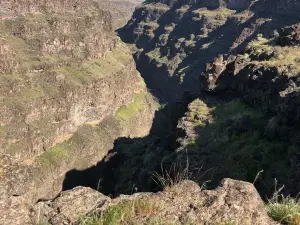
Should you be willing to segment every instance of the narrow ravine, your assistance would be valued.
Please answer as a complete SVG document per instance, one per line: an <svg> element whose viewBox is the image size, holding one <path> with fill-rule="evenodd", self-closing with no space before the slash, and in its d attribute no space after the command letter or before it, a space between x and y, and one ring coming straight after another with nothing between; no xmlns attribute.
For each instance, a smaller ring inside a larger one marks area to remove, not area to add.
<svg viewBox="0 0 300 225"><path fill-rule="evenodd" d="M281 0L234 1L228 0L151 0L143 2L132 0L101 1L97 0L38 2L26 0L0 2L0 210L2 214L0 224L60 225L165 224L172 220L176 224L242 224L244 219L251 224L277 224L271 218L288 225L298 224L297 217L289 215L290 221L283 217L276 219L266 207L286 196L296 197L300 191L300 140L299 120L300 52L299 1Z"/></svg>

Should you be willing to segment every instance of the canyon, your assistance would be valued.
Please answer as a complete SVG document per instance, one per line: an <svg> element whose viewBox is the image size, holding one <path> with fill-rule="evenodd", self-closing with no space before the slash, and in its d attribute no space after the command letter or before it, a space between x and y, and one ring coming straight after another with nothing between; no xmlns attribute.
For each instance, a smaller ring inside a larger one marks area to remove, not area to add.
<svg viewBox="0 0 300 225"><path fill-rule="evenodd" d="M278 218L271 213L273 194L295 197L296 205L299 188L299 117L300 33L299 16L300 4L299 0L240 0L160 0L136 1L58 0L54 1L6 0L0 3L0 197L1 224L50 224L54 225L71 224L85 225L108 224L281 224L300 225L298 211Z"/></svg>

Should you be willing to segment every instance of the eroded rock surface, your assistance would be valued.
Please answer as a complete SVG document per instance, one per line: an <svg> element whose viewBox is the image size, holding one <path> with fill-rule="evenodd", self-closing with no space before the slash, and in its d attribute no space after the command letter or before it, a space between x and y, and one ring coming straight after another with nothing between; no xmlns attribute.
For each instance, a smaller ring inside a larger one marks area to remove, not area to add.
<svg viewBox="0 0 300 225"><path fill-rule="evenodd" d="M98 1L23 1L0 1L0 106L0 209L1 213L0 224L25 224L28 220L27 214L30 205L41 199L52 199L61 191L65 173L72 169L84 169L95 164L104 157L113 146L114 140L122 135L134 137L148 135L156 106L136 68L131 52L114 34L111 13L102 8Z"/></svg>
<svg viewBox="0 0 300 225"><path fill-rule="evenodd" d="M62 192L59 197L52 201L44 202L40 202L35 205L33 210L35 213L33 219L37 223L41 221L50 220L50 224L72 224L76 222L80 216L90 213L97 208L101 207L105 207L111 202L110 198L105 196L99 192L89 188L85 187L77 187L69 191Z"/></svg>
<svg viewBox="0 0 300 225"><path fill-rule="evenodd" d="M252 184L240 181L225 179L217 189L209 191L204 191L195 183L191 181L183 181L177 185L164 191L155 194L151 193L140 193L129 196L122 196L112 200L100 194L86 188L79 187L65 193L60 197L51 202L44 202L38 203L35 207L35 213L39 212L41 216L45 216L46 220L54 225L63 224L62 215L70 220L75 219L73 212L80 212L85 213L94 208L94 212L103 213L104 217L106 211L126 204L136 213L130 214L124 214L122 219L118 222L127 222L131 224L208 224L230 223L250 225L254 224L267 225L276 224L267 215L264 203ZM62 202L64 202L58 213L56 207ZM80 199L83 204L78 205ZM54 218L62 218L58 220L54 220ZM68 203L67 207L63 206ZM68 213L71 209L72 213Z"/></svg>

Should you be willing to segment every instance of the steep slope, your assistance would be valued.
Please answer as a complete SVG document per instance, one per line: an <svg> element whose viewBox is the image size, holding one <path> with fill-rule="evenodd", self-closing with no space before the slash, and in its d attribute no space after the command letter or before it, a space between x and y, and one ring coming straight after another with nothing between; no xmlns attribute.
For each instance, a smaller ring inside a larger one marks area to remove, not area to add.
<svg viewBox="0 0 300 225"><path fill-rule="evenodd" d="M267 217L263 203L251 184L238 181L226 180L221 187L213 191L202 191L195 183L181 181L186 179L195 181L204 188L214 189L225 176L254 183L262 198L269 197L279 185L285 185L284 194L296 196L299 192L299 84L299 16L300 2L296 0L260 0L256 1L206 0L158 0L146 2L134 12L133 17L124 28L119 31L122 39L132 44L138 68L152 93L162 102L153 120L154 102L134 69L129 50L113 37L111 24L104 19L108 14L99 9L99 2L92 5L84 1L71 10L61 9L70 16L65 18L56 7L60 2L33 4L23 10L31 13L29 17L46 16L46 21L57 30L59 21L74 21L64 32L70 31L81 34L66 42L72 44L70 48L60 44L61 40L56 38L50 48L47 40L63 33L49 30L47 24L41 37L36 36L33 28L27 29L28 24L34 26L44 19L29 20L23 15L16 15L10 10L9 1L2 10L5 31L19 39L25 41L26 47L17 47L21 52L15 54L7 44L2 48L4 73L18 81L18 89L8 88L3 92L5 109L0 132L3 144L1 187L0 209L6 213L0 222L19 224L44 221L51 224L138 224L199 223L210 224L229 223L270 224L274 223ZM10 95L14 97L23 86L27 91L37 87L44 94L35 98L35 92L31 92L14 105ZM43 103L35 99L57 99L56 93L64 98L53 109L40 107ZM64 81L62 88L53 92L43 86L44 81L50 82L53 74L57 78L51 85ZM37 57L47 66L29 67L24 56ZM42 201L33 206L28 206L41 198L52 198L61 190L74 188L51 201ZM15 32L14 20L20 17L27 21ZM101 42L93 42L94 32L100 31ZM112 199L90 189L76 186L87 186L117 199ZM143 191L159 192L155 193L138 193L132 196L121 196ZM51 20L52 13L62 18ZM82 20L82 14L88 13L88 19ZM23 82L24 73L29 78L27 83ZM48 122L49 115L51 125L44 126L43 121ZM85 41L75 42L81 40L93 40L90 46ZM5 78L3 87L10 87ZM99 13L106 16L94 18ZM35 84L31 89L25 85ZM43 145L34 144L41 140ZM300 221L297 214L293 219ZM28 208L34 212L30 216ZM33 107L27 103L28 98ZM64 127L65 122L70 130ZM158 204L147 204L152 201Z"/></svg>
<svg viewBox="0 0 300 225"><path fill-rule="evenodd" d="M55 197L61 190L65 173L72 169L84 169L92 165L105 156L112 147L115 139L121 136L146 136L150 130L155 109L155 103L146 88L143 80L135 68L135 64L130 51L115 35L112 26L111 13L102 10L97 1L23 1L1 1L0 6L0 106L0 199L1 224L26 224L29 205L40 199Z"/></svg>
<svg viewBox="0 0 300 225"><path fill-rule="evenodd" d="M299 61L300 57L299 36L299 23L279 30L277 31L272 38L267 39L260 35L246 46L246 48L237 55L231 55L225 58L221 55L212 63L207 66L207 71L201 75L201 84L204 89L212 92L225 94L229 92L234 93L244 100L248 105L261 110L266 116L265 121L256 113L256 122L252 119L246 118L242 118L239 124L234 124L232 121L228 124L230 129L234 129L240 140L240 150L242 154L247 155L243 151L247 149L247 154L251 158L247 160L252 168L257 170L264 170L264 174L262 183L266 189L271 186L272 179L276 178L280 183L285 185L285 190L289 193L297 195L300 189L299 182L298 166L299 160L299 118L298 114L299 106L299 78L300 72ZM236 140L230 138L231 142ZM260 125L257 120L261 120ZM241 146L244 144L249 146ZM257 128L253 130L256 125Z"/></svg>
<svg viewBox="0 0 300 225"><path fill-rule="evenodd" d="M207 187L212 187L219 183L222 178L228 177L250 181L256 181L256 186L264 198L272 194L275 178L277 183L286 186L285 193L295 195L299 192L298 179L298 115L298 83L299 69L298 24L300 18L297 12L300 6L299 1L275 1L262 1L189 1L149 1L135 11L132 18L120 32L121 37L127 42L136 44L135 56L138 67L152 92L163 102L182 101L188 92L196 101L191 101L186 115L179 121L178 126L183 131L177 133L177 144L166 145L162 137L151 135L143 139L120 140L115 144L113 152L119 152L119 157L111 157L105 168L107 176L103 175L104 183L102 191L108 194L130 193L133 186L142 191L160 190L153 180L153 170L167 177L166 171L173 170L175 165L180 168L185 168L187 159L194 168L202 168L203 176L199 178L191 173L191 178L200 182L211 180ZM257 180L257 174L261 178Z"/></svg>
<svg viewBox="0 0 300 225"><path fill-rule="evenodd" d="M141 7L137 8L128 24L120 31L120 35L126 42L135 43L139 50L136 55L138 67L149 84L153 92L167 100L175 100L185 92L199 93L199 75L206 69L206 64L219 54L226 54L240 50L252 39L259 33L267 33L272 30L296 23L299 18L296 13L300 6L298 1L272 1L266 0L254 1L165 1L149 1Z"/></svg>
<svg viewBox="0 0 300 225"><path fill-rule="evenodd" d="M124 26L130 18L132 15L136 6L140 5L142 2L142 0L125 0L127 1L121 0L99 0L98 3L107 10L105 11L110 11L112 15L112 21L113 27L115 30Z"/></svg>

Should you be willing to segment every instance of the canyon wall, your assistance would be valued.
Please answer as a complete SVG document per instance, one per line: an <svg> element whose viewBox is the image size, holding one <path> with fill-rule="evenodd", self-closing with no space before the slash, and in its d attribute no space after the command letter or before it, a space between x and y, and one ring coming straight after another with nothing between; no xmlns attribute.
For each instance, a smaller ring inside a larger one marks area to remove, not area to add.
<svg viewBox="0 0 300 225"><path fill-rule="evenodd" d="M134 137L147 135L151 127L156 104L148 92L142 79L137 71L130 51L114 34L111 13L100 8L99 3L94 1L0 1L0 24L1 36L0 48L0 196L1 224L23 224L30 223L27 216L30 205L40 199L54 198L62 189L65 173L72 169L85 169L103 158L112 147L115 139L122 136Z"/></svg>
<svg viewBox="0 0 300 225"><path fill-rule="evenodd" d="M210 62L220 54L229 54L232 52L238 52L259 33L270 35L272 31L297 22L299 18L296 13L300 6L298 1L287 1L283 0L274 2L263 0L260 1L149 1L136 9L131 19L125 27L120 31L120 35L125 42L135 43L138 49L136 54L137 64L144 77L151 84L150 88L157 90L158 95L164 95L162 98L172 100L177 99L185 92L199 94L200 90L199 85L199 79L201 72L206 69L206 64Z"/></svg>

